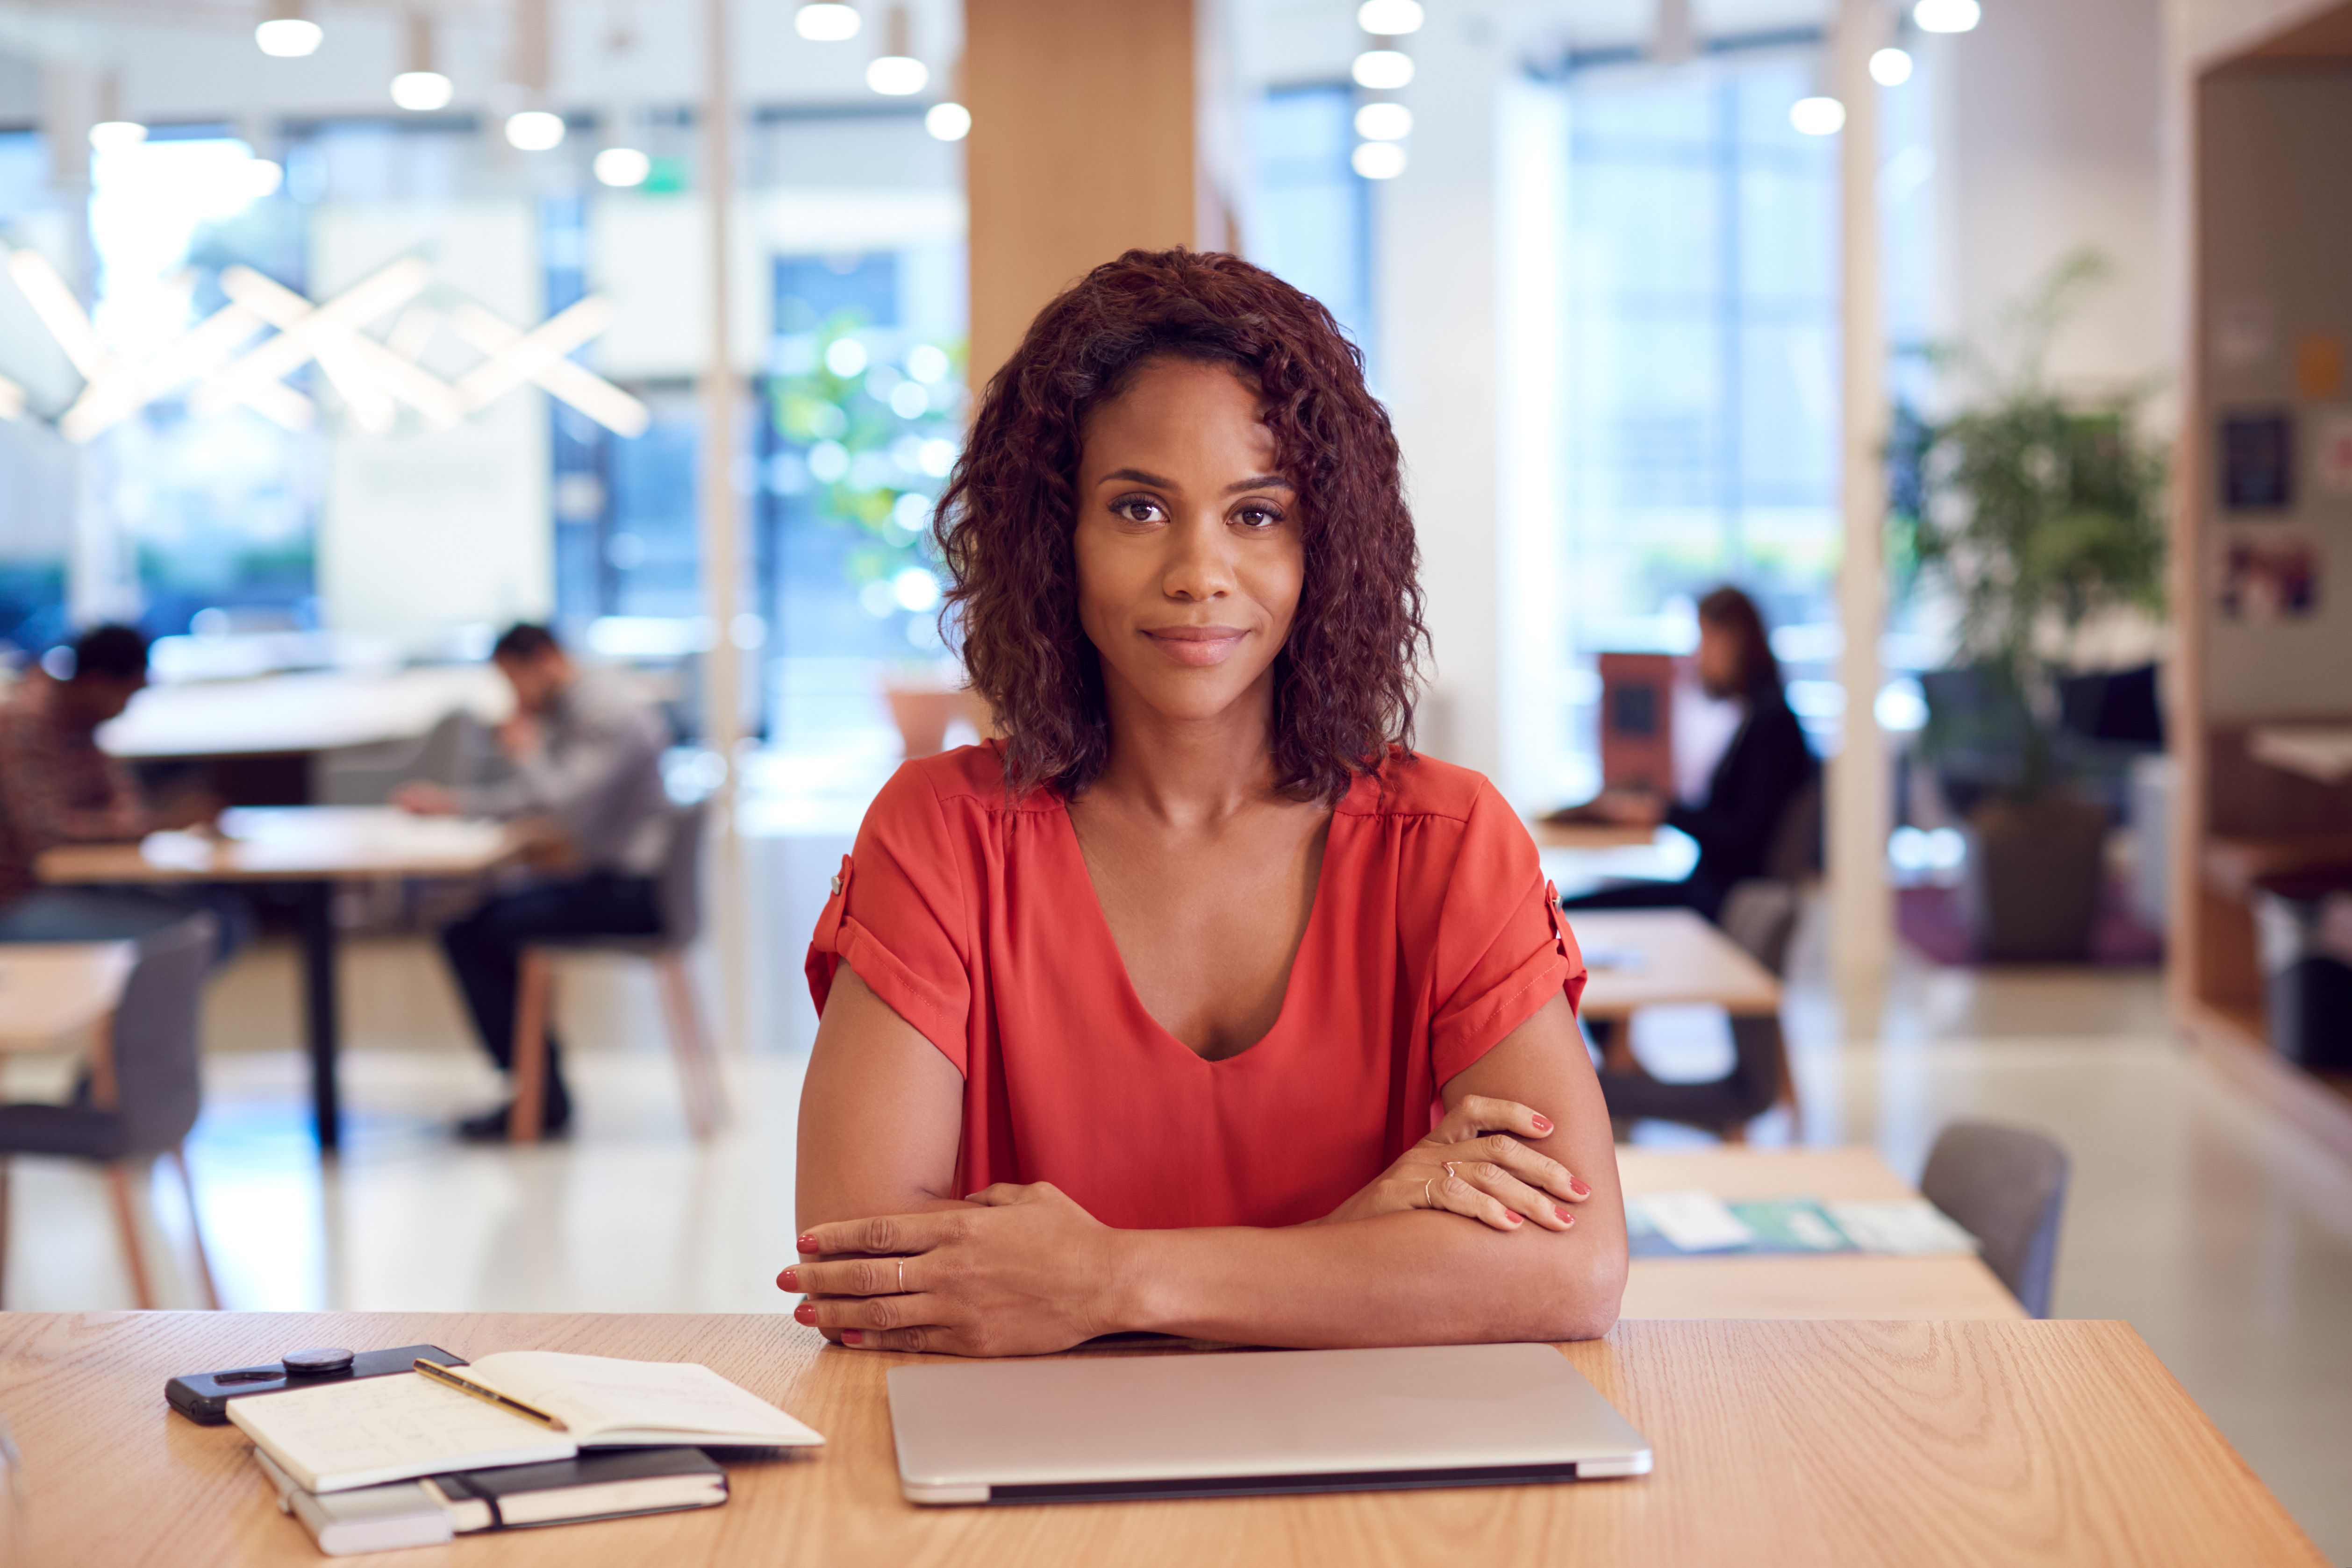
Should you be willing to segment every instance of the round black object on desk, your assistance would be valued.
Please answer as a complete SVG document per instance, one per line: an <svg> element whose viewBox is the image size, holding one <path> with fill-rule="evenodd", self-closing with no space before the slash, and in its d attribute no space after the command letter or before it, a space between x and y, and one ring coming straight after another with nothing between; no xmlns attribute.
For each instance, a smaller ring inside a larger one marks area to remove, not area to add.
<svg viewBox="0 0 2352 1568"><path fill-rule="evenodd" d="M313 1347L289 1353L281 1358L281 1364L289 1376L321 1376L350 1373L354 1360L354 1354L351 1349L337 1347Z"/></svg>

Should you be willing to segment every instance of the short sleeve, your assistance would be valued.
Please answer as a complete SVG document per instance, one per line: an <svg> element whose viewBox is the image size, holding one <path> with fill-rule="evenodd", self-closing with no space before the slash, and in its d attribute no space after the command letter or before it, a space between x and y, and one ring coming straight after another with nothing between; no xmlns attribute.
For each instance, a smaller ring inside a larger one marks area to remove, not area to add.
<svg viewBox="0 0 2352 1568"><path fill-rule="evenodd" d="M807 952L806 971L814 1001L821 1016L839 964L846 963L887 1006L934 1044L961 1072L966 1067L967 1028L971 992L964 873L970 850L956 841L934 789L919 767L902 766L876 799L864 819L851 854L844 857Z"/></svg>
<svg viewBox="0 0 2352 1568"><path fill-rule="evenodd" d="M1461 835L1435 928L1431 1051L1434 1077L1442 1084L1468 1068L1559 992L1574 1006L1582 991L1587 971L1574 942L1559 915L1551 885L1544 879L1536 848L1525 826L1490 783L1482 783Z"/></svg>

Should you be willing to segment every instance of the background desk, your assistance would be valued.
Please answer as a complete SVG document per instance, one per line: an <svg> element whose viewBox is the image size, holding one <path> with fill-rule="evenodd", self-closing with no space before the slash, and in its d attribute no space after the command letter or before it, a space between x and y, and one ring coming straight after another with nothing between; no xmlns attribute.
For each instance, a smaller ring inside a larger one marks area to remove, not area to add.
<svg viewBox="0 0 2352 1568"><path fill-rule="evenodd" d="M320 1563L309 1536L278 1511L236 1427L198 1427L166 1411L161 1386L172 1374L265 1361L296 1345L436 1343L469 1357L520 1347L703 1362L805 1419L831 1439L813 1458L731 1467L734 1500L716 1511L534 1531L366 1561L390 1568L450 1564L941 1564L1042 1568L1068 1564L2321 1564L2317 1552L2128 1326L2118 1323L1633 1322L1563 1353L1655 1446L1657 1473L1643 1479L1536 1487L1142 1503L918 1510L898 1497L883 1385L887 1367L920 1358L832 1349L786 1317L192 1314L0 1315L0 1403L22 1452L32 1562L57 1568Z"/></svg>
<svg viewBox="0 0 2352 1568"><path fill-rule="evenodd" d="M1633 1259L1622 1312L1629 1318L1830 1318L1928 1321L2024 1319L2024 1311L1987 1266L1974 1255L1934 1257L1836 1254L1825 1256L1738 1256ZM1897 1200L1919 1197L1869 1148L1661 1151L1620 1145L1616 1153L1623 1191L1628 1198L1671 1191L1703 1189L1728 1201L1807 1196L1831 1200Z"/></svg>
<svg viewBox="0 0 2352 1568"><path fill-rule="evenodd" d="M133 943L125 941L59 944L0 944L0 1051L45 1048L103 1020L116 1007L137 953Z"/></svg>
<svg viewBox="0 0 2352 1568"><path fill-rule="evenodd" d="M35 863L37 876L52 883L163 885L195 883L275 883L299 893L303 948L308 1043L312 1065L314 1125L320 1148L333 1151L341 1139L337 1065L339 1018L335 987L336 933L331 894L336 883L383 877L463 877L490 870L520 853L520 839L498 824L447 819L417 818L390 808L284 808L225 812L219 840L184 833L156 834L138 844L64 845L44 852Z"/></svg>
<svg viewBox="0 0 2352 1568"><path fill-rule="evenodd" d="M1778 1015L1781 990L1773 975L1715 926L1691 910L1565 910L1562 916L1586 956L1591 974L1578 1010L1587 1018L1622 1019L1642 1007L1715 1004L1736 1017Z"/></svg>

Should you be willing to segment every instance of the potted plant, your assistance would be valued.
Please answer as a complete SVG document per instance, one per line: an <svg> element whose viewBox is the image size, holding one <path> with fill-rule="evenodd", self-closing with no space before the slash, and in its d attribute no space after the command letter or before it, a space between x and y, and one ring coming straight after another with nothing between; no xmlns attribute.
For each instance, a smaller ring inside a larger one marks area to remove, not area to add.
<svg viewBox="0 0 2352 1568"><path fill-rule="evenodd" d="M1953 669L1925 678L1930 713L1919 749L1957 789L1969 845L1965 901L1979 956L1990 960L2078 961L2087 956L2101 895L2107 811L2084 796L2059 732L2057 680L2071 670L2086 626L2119 610L2162 610L2165 453L2140 425L2147 388L2097 399L2072 398L2050 385L2043 368L2051 338L2109 268L2094 252L2070 256L2006 323L2011 346L2004 365L1977 355L1946 356L1974 374L1976 397L1936 422L1897 411L1893 556L1907 583L1948 593L1956 629Z"/></svg>

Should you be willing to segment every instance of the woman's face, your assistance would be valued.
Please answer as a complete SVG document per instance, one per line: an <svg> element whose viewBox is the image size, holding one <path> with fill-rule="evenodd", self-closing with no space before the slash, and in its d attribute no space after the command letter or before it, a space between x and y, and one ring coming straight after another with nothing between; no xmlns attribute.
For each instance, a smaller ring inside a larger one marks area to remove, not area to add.
<svg viewBox="0 0 2352 1568"><path fill-rule="evenodd" d="M1701 686L1712 698L1727 699L1743 695L1740 650L1738 638L1729 630L1703 620L1700 623L1700 638L1696 659L1696 671Z"/></svg>
<svg viewBox="0 0 2352 1568"><path fill-rule="evenodd" d="M1228 367L1163 358L1145 364L1123 394L1097 407L1085 426L1075 540L1081 623L1101 657L1106 686L1173 719L1206 719L1222 714L1271 676L1271 668L1291 629L1302 588L1303 557L1295 490L1276 470L1276 441L1260 419L1257 393Z"/></svg>

